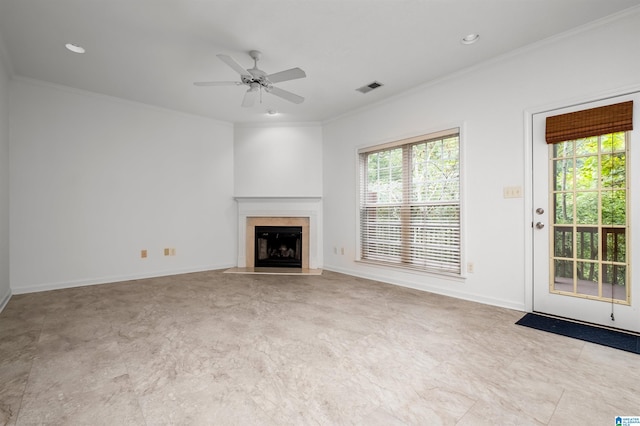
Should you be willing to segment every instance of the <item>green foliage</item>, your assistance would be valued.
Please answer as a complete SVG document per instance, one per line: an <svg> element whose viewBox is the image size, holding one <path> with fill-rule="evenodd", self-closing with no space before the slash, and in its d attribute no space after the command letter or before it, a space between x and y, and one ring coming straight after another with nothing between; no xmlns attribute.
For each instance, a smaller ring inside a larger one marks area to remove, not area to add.
<svg viewBox="0 0 640 426"><path fill-rule="evenodd" d="M459 137L454 137L423 142L403 148L402 147L368 154L366 159L367 165L367 192L376 196L370 201L380 204L398 204L404 202L418 203L433 201L458 200L460 191L459 184ZM402 164L404 155L410 156L412 169L403 175ZM410 187L409 200L405 200L403 191ZM409 178L408 182L402 181Z"/></svg>
<svg viewBox="0 0 640 426"><path fill-rule="evenodd" d="M553 187L556 192L555 201L557 223L573 223L574 216L577 224L598 224L600 219L602 224L626 225L626 190L627 181L624 131L612 134L564 142L553 147ZM597 208L602 205L602 212Z"/></svg>
<svg viewBox="0 0 640 426"><path fill-rule="evenodd" d="M402 148L394 149L372 153L367 156L367 169L368 173L367 180L367 192L376 194L376 202L385 204L390 203L398 203L402 202Z"/></svg>
<svg viewBox="0 0 640 426"><path fill-rule="evenodd" d="M460 204L459 135L430 140L366 154L363 158L366 168L365 195L365 207L361 210L363 243L368 258L376 258L424 268L460 273Z"/></svg>
<svg viewBox="0 0 640 426"><path fill-rule="evenodd" d="M587 260L574 265L573 261L557 259L555 265L557 277L571 278L574 266L579 279L593 281L598 275L597 263L591 262L599 260L599 250L603 251L601 261L626 263L626 253L627 169L625 132L616 133L555 144L552 149L553 182L555 215L555 224L568 226L556 226L554 233L554 257L570 259L574 258ZM603 265L603 281L624 285L626 273L623 265Z"/></svg>

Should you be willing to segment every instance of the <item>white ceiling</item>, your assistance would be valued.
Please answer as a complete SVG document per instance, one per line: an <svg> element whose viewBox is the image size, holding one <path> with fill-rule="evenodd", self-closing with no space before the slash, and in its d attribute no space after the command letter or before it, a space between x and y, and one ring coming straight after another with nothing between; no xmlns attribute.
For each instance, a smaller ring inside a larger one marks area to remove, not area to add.
<svg viewBox="0 0 640 426"><path fill-rule="evenodd" d="M273 121L300 122L321 122L407 91L414 87L535 42L639 5L640 0L0 0L0 35L14 75L58 84L236 123ZM239 75L215 56L220 53L229 54L248 69L254 64L247 52L253 49L263 51L263 57L258 66L268 74L298 66L306 72L308 78L276 84L281 88L306 97L304 104L296 105L267 94L252 109L240 106L246 87L194 87L193 81L237 80ZM354 90L375 80L382 82L384 86L366 95ZM71 54L63 47L68 41L87 48L85 55ZM470 33L480 33L480 40L472 45L461 45L461 38ZM276 117L266 117L267 109L275 109L282 113Z"/></svg>

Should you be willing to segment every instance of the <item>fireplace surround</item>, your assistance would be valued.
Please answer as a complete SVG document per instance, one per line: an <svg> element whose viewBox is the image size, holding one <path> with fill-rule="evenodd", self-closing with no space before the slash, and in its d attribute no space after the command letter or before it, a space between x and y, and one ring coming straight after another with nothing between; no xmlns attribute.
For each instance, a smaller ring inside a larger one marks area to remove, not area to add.
<svg viewBox="0 0 640 426"><path fill-rule="evenodd" d="M255 268L255 228L263 226L290 227L300 227L302 232L301 257L301 269L306 270L319 270L322 266L322 208L321 197L236 197L238 208L238 268Z"/></svg>
<svg viewBox="0 0 640 426"><path fill-rule="evenodd" d="M309 217L248 217L246 221L246 227L245 250L246 262L245 266L251 268L265 265L255 265L256 240L255 233L257 228L266 227L297 227L301 228L301 236L302 242L300 267L304 269L309 269Z"/></svg>

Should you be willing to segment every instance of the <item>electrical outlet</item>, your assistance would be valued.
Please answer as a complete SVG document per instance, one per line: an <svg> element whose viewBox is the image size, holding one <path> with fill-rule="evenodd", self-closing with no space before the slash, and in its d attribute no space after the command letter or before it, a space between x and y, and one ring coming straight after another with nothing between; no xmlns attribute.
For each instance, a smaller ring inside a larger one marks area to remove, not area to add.
<svg viewBox="0 0 640 426"><path fill-rule="evenodd" d="M468 262L467 265L467 272L470 273L474 273L474 263L470 262Z"/></svg>
<svg viewBox="0 0 640 426"><path fill-rule="evenodd" d="M142 249L144 250L141 250L140 255L141 258L147 258L148 254L148 253L146 249Z"/></svg>
<svg viewBox="0 0 640 426"><path fill-rule="evenodd" d="M169 248L165 248L164 251L164 256L169 256L170 254L170 250Z"/></svg>

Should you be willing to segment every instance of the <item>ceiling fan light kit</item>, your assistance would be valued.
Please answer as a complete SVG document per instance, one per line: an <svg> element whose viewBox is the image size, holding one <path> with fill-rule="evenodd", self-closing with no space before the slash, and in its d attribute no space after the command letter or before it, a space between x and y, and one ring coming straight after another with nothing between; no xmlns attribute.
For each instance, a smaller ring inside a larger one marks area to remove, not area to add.
<svg viewBox="0 0 640 426"><path fill-rule="evenodd" d="M461 43L464 44L469 45L474 43L478 41L479 37L480 37L479 34L473 33L467 35L461 39Z"/></svg>
<svg viewBox="0 0 640 426"><path fill-rule="evenodd" d="M68 44L65 44L66 49L74 53L81 54L83 54L87 51L81 46L76 44L70 43L66 43Z"/></svg>
<svg viewBox="0 0 640 426"><path fill-rule="evenodd" d="M261 52L256 50L252 50L248 53L254 61L254 68L247 69L243 68L235 59L228 55L218 53L217 57L240 75L240 81L224 81L202 82L195 82L195 86L214 86L247 85L248 89L245 94L242 103L242 107L249 107L253 106L258 95L262 93L262 88L266 92L272 94L295 104L299 104L304 101L304 97L274 86L274 83L278 83L282 82L306 77L306 73L301 68L293 68L275 73L271 74L267 74L257 67L257 63L261 56Z"/></svg>

